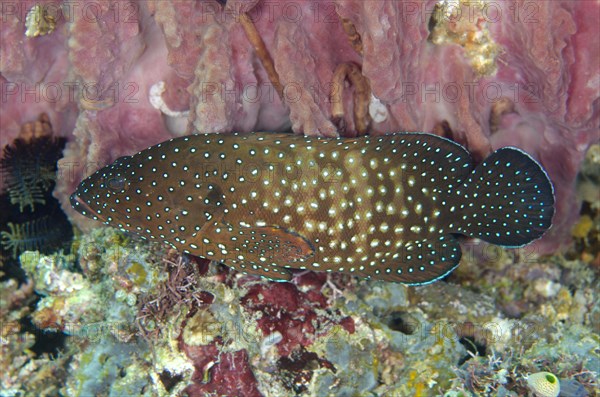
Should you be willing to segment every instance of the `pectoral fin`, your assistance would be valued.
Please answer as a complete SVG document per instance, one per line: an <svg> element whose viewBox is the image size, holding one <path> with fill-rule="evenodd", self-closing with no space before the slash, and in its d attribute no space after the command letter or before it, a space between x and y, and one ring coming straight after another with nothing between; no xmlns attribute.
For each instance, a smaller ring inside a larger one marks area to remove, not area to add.
<svg viewBox="0 0 600 397"><path fill-rule="evenodd" d="M203 242L202 250L199 254L203 256L210 250L213 254L212 258L238 270L252 274L256 274L272 279L287 280L291 279L291 272L285 269L302 267L314 254L314 247L306 238L288 230L275 226L256 227L243 225L233 226L228 224L220 223L202 229L197 236L198 246Z"/></svg>

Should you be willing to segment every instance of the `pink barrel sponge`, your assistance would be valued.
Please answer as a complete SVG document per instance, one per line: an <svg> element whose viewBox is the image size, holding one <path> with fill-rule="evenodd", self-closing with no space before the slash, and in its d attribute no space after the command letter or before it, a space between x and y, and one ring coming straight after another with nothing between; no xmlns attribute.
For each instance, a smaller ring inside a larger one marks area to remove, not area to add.
<svg viewBox="0 0 600 397"><path fill-rule="evenodd" d="M327 136L363 134L352 112L361 105L352 98L360 90L349 77L342 86L334 84L340 65L353 65L368 90L365 119L370 134L403 131L425 131L445 135L466 146L479 159L498 147L512 145L531 153L547 170L555 186L557 208L553 227L535 248L547 253L570 241L569 231L579 211L574 189L575 177L588 146L600 139L600 40L596 32L600 4L596 1L473 1L363 1L359 0L315 1L231 1L224 7L214 0L182 1L61 2L57 1L3 2L1 7L0 62L2 147L15 138L21 124L48 112L55 130L69 139L55 193L75 222L83 228L86 221L72 212L67 199L81 179L120 156L128 155L171 137L192 133L290 129L296 133ZM268 51L283 91L281 99L242 24L243 14L249 17ZM36 37L26 37L28 15L35 4L46 6L46 15L54 17L54 29ZM340 116L331 100L339 97L345 110Z"/></svg>

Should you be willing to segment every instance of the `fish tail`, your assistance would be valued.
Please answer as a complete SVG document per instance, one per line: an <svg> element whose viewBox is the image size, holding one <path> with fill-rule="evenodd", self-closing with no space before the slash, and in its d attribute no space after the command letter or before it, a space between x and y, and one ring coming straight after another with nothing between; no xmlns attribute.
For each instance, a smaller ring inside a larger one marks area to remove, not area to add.
<svg viewBox="0 0 600 397"><path fill-rule="evenodd" d="M525 245L539 238L551 227L554 210L554 191L551 181L542 167L526 153L514 147L505 147L494 152L475 168L463 183L452 192L460 197L448 203L456 223L454 228L459 233L478 238L490 243L510 247L517 247Z"/></svg>

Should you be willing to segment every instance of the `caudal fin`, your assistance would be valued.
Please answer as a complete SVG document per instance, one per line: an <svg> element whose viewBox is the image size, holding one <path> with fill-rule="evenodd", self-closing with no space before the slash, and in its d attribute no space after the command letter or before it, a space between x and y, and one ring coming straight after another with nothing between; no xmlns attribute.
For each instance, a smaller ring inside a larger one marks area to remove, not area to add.
<svg viewBox="0 0 600 397"><path fill-rule="evenodd" d="M554 210L554 190L548 176L541 166L525 152L513 147L506 147L496 151L478 165L460 187L454 192L460 196L456 202L460 203L454 210L457 229L459 233L478 238L493 244L511 247L523 246L539 238L551 227Z"/></svg>

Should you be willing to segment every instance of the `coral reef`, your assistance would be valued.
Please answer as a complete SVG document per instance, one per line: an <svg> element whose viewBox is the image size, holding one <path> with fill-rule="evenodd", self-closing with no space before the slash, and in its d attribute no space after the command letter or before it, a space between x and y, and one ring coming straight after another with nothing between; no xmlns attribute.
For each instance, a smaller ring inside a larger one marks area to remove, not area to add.
<svg viewBox="0 0 600 397"><path fill-rule="evenodd" d="M4 2L0 8L0 84L2 91L0 228L3 246L0 292L0 396L178 395L203 396L532 396L531 382L538 373L551 373L560 385L560 396L598 396L600 359L600 201L597 194L600 180L599 111L600 56L596 23L600 3L596 1L368 1L171 1L69 2L60 0ZM558 205L553 231L536 245L508 250L465 239L461 264L451 276L429 286L411 287L335 274L295 273L290 283L271 283L93 224L71 217L86 232L71 239L71 228L53 199L51 177L64 142L47 136L68 140L54 194L66 209L69 196L82 177L124 155L129 155L168 138L194 132L285 130L312 135L355 135L365 130L373 134L402 130L426 130L458 141L480 159L492 149L511 144L529 152L544 165L555 185ZM255 48L260 47L252 28L263 43L283 90L277 88ZM48 158L41 148L53 148Z"/></svg>
<svg viewBox="0 0 600 397"><path fill-rule="evenodd" d="M47 352L41 352L36 344L44 336L39 334L44 330L27 327L26 322L27 317L30 313L30 305L35 299L32 280L25 284L20 285L13 279L0 282L0 367L3 371L0 375L0 393L4 396L34 395L39 396L55 396L59 394L60 386L66 379L68 373L67 369L70 359L69 355L53 355Z"/></svg>
<svg viewBox="0 0 600 397"><path fill-rule="evenodd" d="M578 176L578 193L583 202L581 212L581 216L579 220L572 229L572 235L575 241L575 249L571 256L580 258L583 262L591 262L596 269L600 269L600 201L598 198L598 188L600 185L600 145L596 144L591 147L587 154L581 170Z"/></svg>
<svg viewBox="0 0 600 397"><path fill-rule="evenodd" d="M237 273L220 265L177 254L124 235L112 229L98 229L75 241L79 267L74 256L23 253L20 260L30 280L2 313L4 318L30 317L38 330L58 330L67 335L62 355L52 360L33 357L35 374L63 364L59 378L43 386L73 396L96 394L221 396L348 395L437 395L456 396L495 395L516 396L528 393L528 375L542 371L555 374L560 383L577 396L597 395L598 344L600 336L592 327L600 318L597 276L586 264L554 256L541 260L498 249L493 258L482 258L482 252L468 256L464 271L450 278L463 286L445 281L418 288L379 281L363 281L340 274L297 273L291 283L274 283ZM17 390L24 377L12 363L4 383ZM33 291L42 296L38 302L30 299ZM474 277L481 278L481 283L471 282ZM477 267L486 268L472 275ZM15 283L4 286L15 290ZM19 337L24 331L12 330ZM9 357L18 355L11 349Z"/></svg>
<svg viewBox="0 0 600 397"><path fill-rule="evenodd" d="M148 372L150 350L143 338L135 338L138 294L147 293L162 279L157 267L151 267L146 258L150 255L160 256L157 252L145 250L141 252L139 246L109 229L101 229L77 241L76 250L79 261L77 266L74 261L76 255L44 255L29 250L20 256L21 264L27 275L31 292L35 291L42 298L34 301L35 310L27 314L37 331L57 331L67 336L62 358L46 365L47 369L56 366L66 374L45 385L66 394L83 396L102 394L110 390L115 395L138 395L149 389L151 381ZM24 378L25 374L18 374L22 383L28 384ZM35 387L29 394L36 394Z"/></svg>

